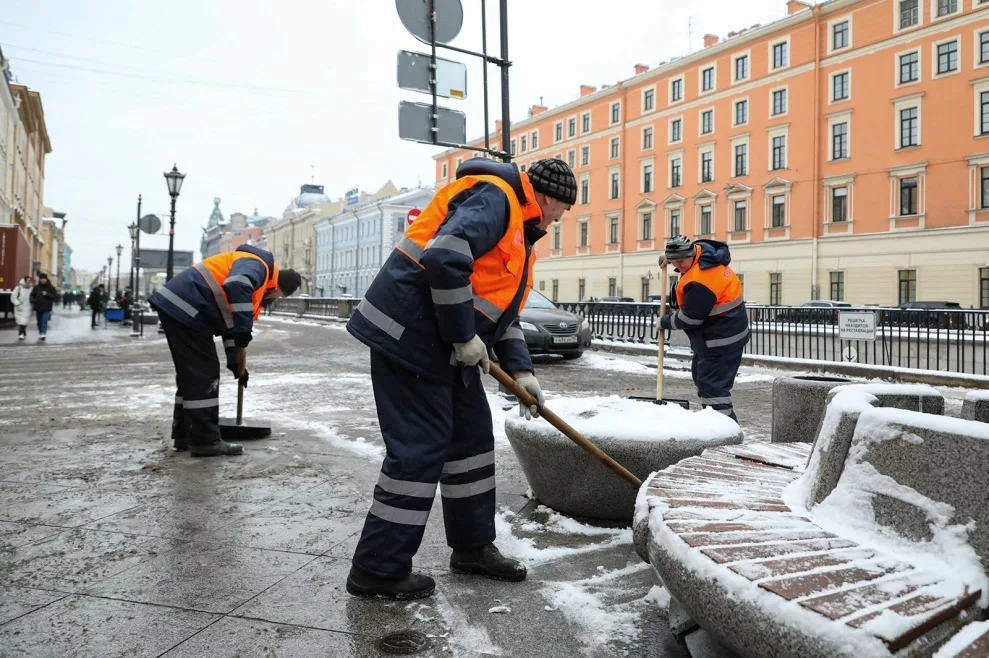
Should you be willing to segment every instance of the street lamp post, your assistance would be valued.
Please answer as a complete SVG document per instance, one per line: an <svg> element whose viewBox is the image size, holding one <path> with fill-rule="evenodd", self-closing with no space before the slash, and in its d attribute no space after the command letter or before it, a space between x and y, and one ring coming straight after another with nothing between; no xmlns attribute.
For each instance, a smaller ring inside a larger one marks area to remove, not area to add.
<svg viewBox="0 0 989 658"><path fill-rule="evenodd" d="M109 296L112 289L110 279L111 281L112 269L113 257L111 256L107 258L106 286L107 294Z"/></svg>
<svg viewBox="0 0 989 658"><path fill-rule="evenodd" d="M119 286L120 270L120 264L123 248L123 247L120 243L116 246L117 260L117 268L115 286L115 296L118 297L120 296Z"/></svg>
<svg viewBox="0 0 989 658"><path fill-rule="evenodd" d="M127 227L130 235L131 243L131 258L130 262L129 285L132 295L135 294L134 269L135 247L135 241L137 230L137 223L133 223Z"/></svg>
<svg viewBox="0 0 989 658"><path fill-rule="evenodd" d="M169 244L167 263L166 282L170 281L173 276L174 242L175 206L178 195L179 196L185 175L179 172L175 164L173 164L173 169L169 172L163 173L166 180L169 194L171 198Z"/></svg>

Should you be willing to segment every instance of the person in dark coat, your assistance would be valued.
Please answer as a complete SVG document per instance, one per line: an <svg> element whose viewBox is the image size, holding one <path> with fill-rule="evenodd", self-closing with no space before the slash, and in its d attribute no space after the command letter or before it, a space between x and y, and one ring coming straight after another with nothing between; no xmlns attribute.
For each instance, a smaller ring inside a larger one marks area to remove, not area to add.
<svg viewBox="0 0 989 658"><path fill-rule="evenodd" d="M91 319L91 328L97 328L99 315L102 309L104 284L99 284L97 287L93 288L87 301L91 309L92 314Z"/></svg>
<svg viewBox="0 0 989 658"><path fill-rule="evenodd" d="M31 299L36 315L39 332L41 340L46 340L46 336L48 324L53 306L58 294L57 291L48 279L47 274L38 272L39 283L32 289Z"/></svg>

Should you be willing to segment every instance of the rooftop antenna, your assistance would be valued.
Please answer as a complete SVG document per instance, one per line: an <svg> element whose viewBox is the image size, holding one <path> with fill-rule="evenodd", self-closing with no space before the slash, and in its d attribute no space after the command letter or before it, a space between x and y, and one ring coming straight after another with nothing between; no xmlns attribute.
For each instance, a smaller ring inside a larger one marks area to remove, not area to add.
<svg viewBox="0 0 989 658"><path fill-rule="evenodd" d="M688 17L688 52L692 54L692 26L693 16Z"/></svg>
<svg viewBox="0 0 989 658"><path fill-rule="evenodd" d="M310 165L311 171L311 181L314 185L314 165Z"/></svg>

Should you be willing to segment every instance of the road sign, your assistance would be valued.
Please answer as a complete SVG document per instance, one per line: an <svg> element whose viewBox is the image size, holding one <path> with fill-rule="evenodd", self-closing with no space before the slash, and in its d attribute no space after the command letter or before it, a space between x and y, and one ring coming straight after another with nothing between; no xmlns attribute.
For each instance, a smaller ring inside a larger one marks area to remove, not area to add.
<svg viewBox="0 0 989 658"><path fill-rule="evenodd" d="M398 55L397 79L399 88L431 94L430 82L432 78L430 67L430 55L426 54L401 50ZM436 86L436 95L440 97L466 99L467 71L465 63L436 57L436 68L435 72Z"/></svg>
<svg viewBox="0 0 989 658"><path fill-rule="evenodd" d="M408 212L407 217L407 222L410 226L421 213L421 211L417 208L413 208Z"/></svg>
<svg viewBox="0 0 989 658"><path fill-rule="evenodd" d="M876 318L875 313L867 311L839 311L839 336L841 340L876 341Z"/></svg>
<svg viewBox="0 0 989 658"><path fill-rule="evenodd" d="M164 249L146 249L142 248L140 251L140 261L142 268L150 270L163 270L167 269L167 261L168 251ZM193 263L193 251L173 251L173 266L175 270L191 267Z"/></svg>
<svg viewBox="0 0 989 658"><path fill-rule="evenodd" d="M463 8L460 0L432 0L435 17L435 42L446 44L453 40L460 32L463 22ZM412 35L424 43L430 44L430 0L396 0L396 7L400 18L403 24Z"/></svg>
<svg viewBox="0 0 989 658"><path fill-rule="evenodd" d="M433 144L437 141L449 143L462 144L466 142L466 115L462 112L441 107L437 108L436 124L437 128L434 140L431 118L432 106L428 104L402 101L399 106L399 136L403 139L424 143Z"/></svg>
<svg viewBox="0 0 989 658"><path fill-rule="evenodd" d="M850 363L855 363L858 361L858 357L857 350L850 345L845 347L842 353L843 361Z"/></svg>
<svg viewBox="0 0 989 658"><path fill-rule="evenodd" d="M161 229L161 221L155 214L149 214L140 218L138 225L143 232L150 234L155 234Z"/></svg>

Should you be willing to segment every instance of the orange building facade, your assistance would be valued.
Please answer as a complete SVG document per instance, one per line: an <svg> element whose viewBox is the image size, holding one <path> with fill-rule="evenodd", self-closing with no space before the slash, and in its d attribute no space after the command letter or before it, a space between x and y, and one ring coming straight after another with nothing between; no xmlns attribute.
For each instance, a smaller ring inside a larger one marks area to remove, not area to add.
<svg viewBox="0 0 989 658"><path fill-rule="evenodd" d="M511 149L520 168L542 158L557 157L571 163L578 181L578 202L539 244L535 287L561 302L620 294L638 300L659 292L657 258L666 238L676 234L727 241L750 302L797 305L813 298L886 305L908 301L959 301L964 307L989 308L989 0L831 0L813 7L790 0L786 19L719 37L707 34L704 49L654 68L637 64L634 77L601 89L583 86L578 100L553 109L533 105L526 120L513 124ZM435 156L437 187L450 181L459 163L475 154L465 150L448 150ZM499 144L500 128L489 137Z"/></svg>

